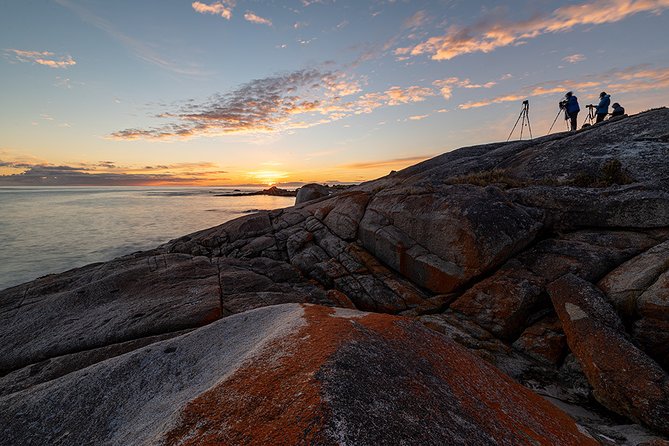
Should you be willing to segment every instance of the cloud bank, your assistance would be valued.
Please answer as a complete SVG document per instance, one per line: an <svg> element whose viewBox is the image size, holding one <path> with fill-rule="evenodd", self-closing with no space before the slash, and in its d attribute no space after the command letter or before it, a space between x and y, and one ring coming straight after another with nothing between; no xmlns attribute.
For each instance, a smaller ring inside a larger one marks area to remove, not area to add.
<svg viewBox="0 0 669 446"><path fill-rule="evenodd" d="M131 186L152 185L188 185L224 181L228 179L221 176L228 172L220 170L219 166L213 163L206 162L200 163L181 163L166 165L145 166L137 168L119 166L112 161L103 161L93 164L78 163L73 165L56 165L45 163L34 163L22 161L0 161L0 168L6 168L19 171L19 173L0 175L0 185L5 186Z"/></svg>

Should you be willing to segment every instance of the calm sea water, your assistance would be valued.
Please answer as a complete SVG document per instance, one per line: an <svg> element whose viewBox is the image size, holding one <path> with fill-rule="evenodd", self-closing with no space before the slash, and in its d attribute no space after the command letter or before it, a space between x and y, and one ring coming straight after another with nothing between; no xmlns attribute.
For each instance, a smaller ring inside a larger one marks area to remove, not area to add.
<svg viewBox="0 0 669 446"><path fill-rule="evenodd" d="M121 255L154 247L179 236L220 224L255 210L275 209L294 205L294 198L262 196L218 197L213 194L228 193L233 189L223 188L124 187L74 187L66 188L44 187L0 187L0 289L22 283L46 274L60 272L94 262L105 261Z"/></svg>

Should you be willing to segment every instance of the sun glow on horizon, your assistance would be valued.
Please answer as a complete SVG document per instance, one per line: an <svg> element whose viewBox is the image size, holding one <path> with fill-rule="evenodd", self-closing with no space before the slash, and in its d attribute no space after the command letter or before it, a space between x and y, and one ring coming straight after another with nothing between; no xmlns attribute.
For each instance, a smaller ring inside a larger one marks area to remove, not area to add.
<svg viewBox="0 0 669 446"><path fill-rule="evenodd" d="M289 175L287 172L270 170L262 170L260 171L248 172L248 175L252 177L254 180L269 186L273 186L280 182L281 180L286 179Z"/></svg>

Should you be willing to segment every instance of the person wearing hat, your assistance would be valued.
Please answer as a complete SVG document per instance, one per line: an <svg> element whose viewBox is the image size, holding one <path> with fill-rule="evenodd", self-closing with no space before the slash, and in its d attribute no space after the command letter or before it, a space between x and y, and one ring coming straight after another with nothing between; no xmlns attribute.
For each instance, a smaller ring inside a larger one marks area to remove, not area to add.
<svg viewBox="0 0 669 446"><path fill-rule="evenodd" d="M580 110L577 98L574 94L570 91L565 94L565 100L560 103L561 107L563 107L565 111L565 119L570 121L570 126L572 131L575 131L577 127L577 117Z"/></svg>
<svg viewBox="0 0 669 446"><path fill-rule="evenodd" d="M596 113L596 123L602 122L607 115L610 103L610 96L605 92L601 92L599 96L601 100L597 106Z"/></svg>

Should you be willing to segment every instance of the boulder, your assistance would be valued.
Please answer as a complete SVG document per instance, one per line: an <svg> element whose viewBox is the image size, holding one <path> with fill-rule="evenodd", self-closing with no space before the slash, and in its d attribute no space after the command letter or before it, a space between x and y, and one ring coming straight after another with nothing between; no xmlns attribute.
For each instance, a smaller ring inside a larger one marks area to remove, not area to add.
<svg viewBox="0 0 669 446"><path fill-rule="evenodd" d="M600 403L611 410L650 427L667 435L669 431L669 375L654 361L630 341L625 333L623 324L606 298L594 285L572 274L568 274L549 285L548 291L564 329L569 347L579 361L587 378L593 389L593 394Z"/></svg>
<svg viewBox="0 0 669 446"><path fill-rule="evenodd" d="M297 191L295 206L303 203L321 198L326 197L330 194L330 189L326 186L314 183L311 183L300 187Z"/></svg>
<svg viewBox="0 0 669 446"><path fill-rule="evenodd" d="M606 294L622 317L629 321L638 317L638 298L642 294L657 281L659 277L669 269L669 242L663 242L619 266L604 277L598 285Z"/></svg>
<svg viewBox="0 0 669 446"><path fill-rule="evenodd" d="M183 254L162 254L142 253L92 267L75 270L56 276L48 276L24 286L15 288L13 293L2 295L0 310L0 369L4 373L53 357L146 337L202 326L221 317L221 307L217 266L205 257L194 257Z"/></svg>
<svg viewBox="0 0 669 446"><path fill-rule="evenodd" d="M662 365L665 369L669 371L669 242L663 242L619 266L608 274L599 282L599 286L605 293L623 319L630 327L634 339L641 348Z"/></svg>
<svg viewBox="0 0 669 446"><path fill-rule="evenodd" d="M524 269L517 264L511 262L490 277L470 288L449 307L454 311L463 314L502 340L511 341L517 338L523 330L530 315L541 303L545 298L544 290L545 280Z"/></svg>
<svg viewBox="0 0 669 446"><path fill-rule="evenodd" d="M557 366L565 358L567 343L560 321L555 315L551 315L528 327L513 344L514 348L540 361L548 363Z"/></svg>
<svg viewBox="0 0 669 446"><path fill-rule="evenodd" d="M504 260L530 243L541 228L537 215L520 206L513 204L500 190L493 187L484 188L458 185L438 188L430 187L406 187L390 188L376 194L369 204L360 225L358 236L365 248L386 264L415 283L436 293L449 293L476 277L501 264Z"/></svg>
<svg viewBox="0 0 669 446"><path fill-rule="evenodd" d="M0 397L0 444L183 444L349 444L366 445L419 443L425 445L462 444L492 445L509 444L595 445L599 444L562 411L449 340L411 320L391 316L290 304L257 309L227 318L200 329L103 362L42 385ZM101 399L99 387L109 389Z"/></svg>

